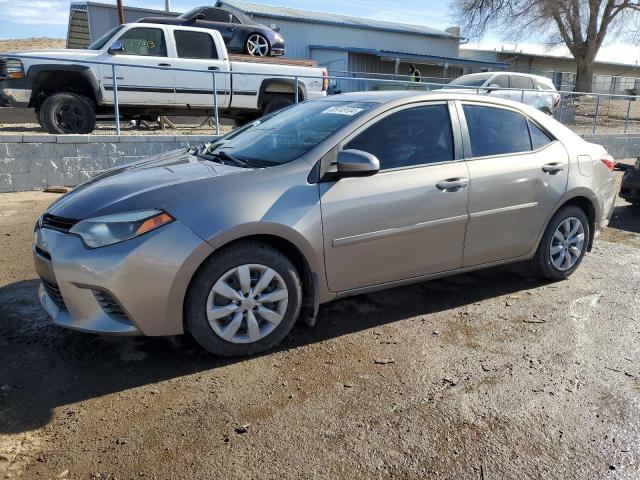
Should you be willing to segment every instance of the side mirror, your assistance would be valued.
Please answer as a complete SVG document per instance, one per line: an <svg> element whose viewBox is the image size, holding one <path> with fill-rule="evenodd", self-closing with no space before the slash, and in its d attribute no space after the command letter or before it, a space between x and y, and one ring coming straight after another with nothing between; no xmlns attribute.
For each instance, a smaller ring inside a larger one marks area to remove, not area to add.
<svg viewBox="0 0 640 480"><path fill-rule="evenodd" d="M338 176L341 178L370 176L376 173L380 170L380 163L377 157L369 153L360 150L352 149L347 149L339 152L337 156L337 164Z"/></svg>
<svg viewBox="0 0 640 480"><path fill-rule="evenodd" d="M201 20L205 19L205 14L201 12L199 13L198 13L192 17L191 21L197 20Z"/></svg>
<svg viewBox="0 0 640 480"><path fill-rule="evenodd" d="M114 55L121 53L124 53L125 51L123 44L118 40L115 40L111 45L108 51L109 54Z"/></svg>
<svg viewBox="0 0 640 480"><path fill-rule="evenodd" d="M486 88L489 93L495 90L501 89L501 86L498 84L494 84L496 83L492 84L491 84L487 87Z"/></svg>

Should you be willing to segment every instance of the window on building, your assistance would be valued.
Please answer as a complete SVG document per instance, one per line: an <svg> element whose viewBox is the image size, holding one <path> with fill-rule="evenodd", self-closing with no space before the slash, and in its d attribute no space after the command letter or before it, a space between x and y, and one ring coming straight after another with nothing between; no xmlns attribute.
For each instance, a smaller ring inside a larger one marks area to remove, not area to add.
<svg viewBox="0 0 640 480"><path fill-rule="evenodd" d="M465 104L463 108L469 133L473 157L479 157L531 151L531 142L526 118L521 114L511 110L486 106Z"/></svg>
<svg viewBox="0 0 640 480"><path fill-rule="evenodd" d="M155 28L144 28L133 28L127 31L118 39L123 46L124 50L123 54L130 55L165 57L167 56L167 50L163 30Z"/></svg>
<svg viewBox="0 0 640 480"><path fill-rule="evenodd" d="M211 35L207 33L182 30L175 30L174 35L178 57L182 58L199 59L217 59L218 56L215 44Z"/></svg>
<svg viewBox="0 0 640 480"><path fill-rule="evenodd" d="M447 105L441 104L409 108L389 115L369 127L345 145L344 149L357 149L373 154L379 159L381 169L388 169L413 166L454 160L454 153L452 131Z"/></svg>

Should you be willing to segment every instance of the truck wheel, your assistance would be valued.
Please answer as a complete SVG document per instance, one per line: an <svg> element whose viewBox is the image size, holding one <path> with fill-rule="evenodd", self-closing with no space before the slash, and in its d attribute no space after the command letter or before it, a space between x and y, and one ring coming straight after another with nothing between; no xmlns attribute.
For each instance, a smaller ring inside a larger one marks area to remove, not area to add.
<svg viewBox="0 0 640 480"><path fill-rule="evenodd" d="M269 96L265 98L265 102L263 110L263 114L266 115L294 104L294 100L290 96L283 95L279 96Z"/></svg>
<svg viewBox="0 0 640 480"><path fill-rule="evenodd" d="M288 258L279 251L266 244L252 241L246 241L226 248L210 257L201 267L193 278L185 299L185 316L186 328L198 343L210 352L222 356L243 356L256 354L270 349L279 344L292 328L300 312L302 299L302 286L297 270Z"/></svg>
<svg viewBox="0 0 640 480"><path fill-rule="evenodd" d="M94 130L96 119L95 111L91 102L88 98L77 94L69 93L56 93L46 98L40 108L40 113L39 117L43 127L47 132L55 134L85 134L90 133Z"/></svg>
<svg viewBox="0 0 640 480"><path fill-rule="evenodd" d="M270 51L270 46L268 40L262 35L258 33L251 33L247 38L245 42L245 51L248 55L264 57L269 55Z"/></svg>

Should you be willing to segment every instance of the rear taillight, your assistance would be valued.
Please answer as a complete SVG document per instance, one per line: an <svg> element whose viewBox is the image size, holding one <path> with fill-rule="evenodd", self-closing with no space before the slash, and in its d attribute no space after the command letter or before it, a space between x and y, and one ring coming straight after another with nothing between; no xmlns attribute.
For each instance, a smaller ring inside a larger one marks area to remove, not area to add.
<svg viewBox="0 0 640 480"><path fill-rule="evenodd" d="M601 161L609 170L613 171L615 165L615 161L613 157L609 154L605 154L601 157Z"/></svg>
<svg viewBox="0 0 640 480"><path fill-rule="evenodd" d="M328 74L327 70L323 70L323 74L322 91L327 91L328 89L329 81Z"/></svg>

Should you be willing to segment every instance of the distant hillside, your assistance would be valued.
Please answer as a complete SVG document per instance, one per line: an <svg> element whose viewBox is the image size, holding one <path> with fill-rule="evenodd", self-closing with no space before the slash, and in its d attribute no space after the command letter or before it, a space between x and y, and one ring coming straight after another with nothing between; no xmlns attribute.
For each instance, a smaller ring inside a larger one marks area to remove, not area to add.
<svg viewBox="0 0 640 480"><path fill-rule="evenodd" d="M25 39L14 39L0 40L0 52L41 49L60 49L66 47L66 39L48 38L27 38Z"/></svg>

